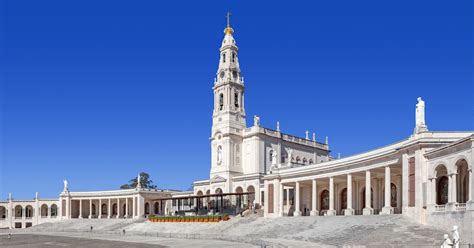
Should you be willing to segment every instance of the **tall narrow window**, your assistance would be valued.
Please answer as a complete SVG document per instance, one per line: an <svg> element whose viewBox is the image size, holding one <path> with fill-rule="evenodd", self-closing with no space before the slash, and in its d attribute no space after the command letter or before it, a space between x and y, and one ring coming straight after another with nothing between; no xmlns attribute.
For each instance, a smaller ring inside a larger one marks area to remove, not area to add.
<svg viewBox="0 0 474 248"><path fill-rule="evenodd" d="M222 54L223 62L225 63L226 62L226 58L225 53Z"/></svg>
<svg viewBox="0 0 474 248"><path fill-rule="evenodd" d="M224 101L224 97L222 93L219 95L219 110L223 110Z"/></svg>
<svg viewBox="0 0 474 248"><path fill-rule="evenodd" d="M234 104L237 109L239 106L239 97L238 93L234 93Z"/></svg>
<svg viewBox="0 0 474 248"><path fill-rule="evenodd" d="M235 53L232 53L232 62L235 62Z"/></svg>

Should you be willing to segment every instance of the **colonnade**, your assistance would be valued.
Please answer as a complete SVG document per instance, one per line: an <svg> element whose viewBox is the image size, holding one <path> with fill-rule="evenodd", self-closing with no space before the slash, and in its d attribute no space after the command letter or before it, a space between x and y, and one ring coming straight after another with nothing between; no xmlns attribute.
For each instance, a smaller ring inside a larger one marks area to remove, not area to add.
<svg viewBox="0 0 474 248"><path fill-rule="evenodd" d="M269 194L265 196L267 201L272 201L265 205L266 213L272 214L276 216L282 216L289 213L289 209L293 208L293 216L310 215L352 215L356 214L371 215L375 213L386 214L394 214L396 206L401 208L400 198L402 182L401 175L392 175L392 169L389 164L381 168L377 168L325 177L313 178L291 179L283 179L275 178L272 180L266 180L264 184L265 190ZM383 189L378 199L382 208L374 212L373 199L373 189ZM344 202L339 201L339 212L336 208L335 204L336 194L341 198L344 193ZM357 185L357 192L360 192L361 197L354 195L354 185ZM294 202L290 204L290 190L293 190L293 194ZM356 213L355 209L360 207L363 203L362 211ZM286 214L284 210L285 189L286 191L286 210ZM378 185L373 185L373 182L379 182L379 179L384 180ZM302 193L303 188L310 189L310 193L306 192ZM302 200L306 200L305 208L302 208ZM358 206L353 205L355 199L358 199ZM398 182L392 182L393 177L399 179ZM394 207L392 199L396 198ZM376 176L371 175L373 170ZM336 193L336 184L339 187ZM353 180L355 176L358 180Z"/></svg>

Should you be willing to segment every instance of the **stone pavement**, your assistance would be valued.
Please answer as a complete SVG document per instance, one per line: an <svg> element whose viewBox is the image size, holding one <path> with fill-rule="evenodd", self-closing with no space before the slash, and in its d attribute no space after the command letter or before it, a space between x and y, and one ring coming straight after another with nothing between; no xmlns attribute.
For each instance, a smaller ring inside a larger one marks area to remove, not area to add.
<svg viewBox="0 0 474 248"><path fill-rule="evenodd" d="M0 235L0 247L25 248L31 248L81 247L121 248L130 247L143 248L186 247L194 247L198 248L205 247L228 247L233 248L244 247L256 247L246 244L242 244L225 241L211 240L203 240L181 239L137 236L129 235L122 236L118 235L88 235L85 233L49 233L45 234L25 233L15 233L9 240L7 235Z"/></svg>

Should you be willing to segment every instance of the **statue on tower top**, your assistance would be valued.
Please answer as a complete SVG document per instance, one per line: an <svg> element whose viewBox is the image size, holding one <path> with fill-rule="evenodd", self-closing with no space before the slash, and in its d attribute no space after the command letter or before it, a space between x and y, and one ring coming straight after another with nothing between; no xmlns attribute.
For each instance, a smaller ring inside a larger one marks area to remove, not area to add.
<svg viewBox="0 0 474 248"><path fill-rule="evenodd" d="M64 186L63 191L64 192L68 192L69 191L68 186L68 182L65 178L63 181Z"/></svg>
<svg viewBox="0 0 474 248"><path fill-rule="evenodd" d="M137 186L135 187L140 188L141 188L141 179L140 172L137 177Z"/></svg>

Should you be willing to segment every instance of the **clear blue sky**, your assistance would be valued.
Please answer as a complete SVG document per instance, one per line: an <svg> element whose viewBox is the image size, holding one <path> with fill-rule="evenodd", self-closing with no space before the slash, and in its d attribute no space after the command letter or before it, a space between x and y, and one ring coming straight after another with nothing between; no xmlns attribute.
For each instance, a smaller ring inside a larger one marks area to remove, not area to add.
<svg viewBox="0 0 474 248"><path fill-rule="evenodd" d="M12 0L0 2L0 54L1 144L0 198L4 200L11 191L17 199L32 199L36 190L43 197L56 197L62 189L62 179L68 178L71 190L101 190L117 188L141 171L149 172L160 188L188 189L194 180L208 178L210 166L210 137L212 106L212 85L218 63L218 49L222 40L226 11L231 10L242 71L245 78L247 123L251 126L254 113L260 115L264 126L274 128L278 119L284 132L302 136L305 130L315 131L320 142L328 135L334 157L339 153L345 156L388 144L408 137L413 132L416 98L421 95L427 103L427 126L432 130L473 130L473 1L280 1L101 1L32 1Z"/></svg>

